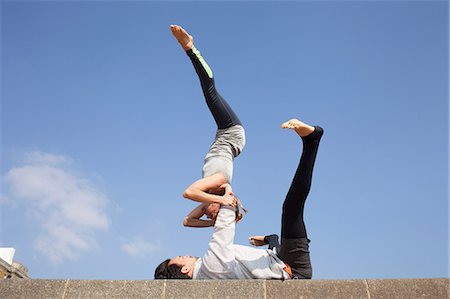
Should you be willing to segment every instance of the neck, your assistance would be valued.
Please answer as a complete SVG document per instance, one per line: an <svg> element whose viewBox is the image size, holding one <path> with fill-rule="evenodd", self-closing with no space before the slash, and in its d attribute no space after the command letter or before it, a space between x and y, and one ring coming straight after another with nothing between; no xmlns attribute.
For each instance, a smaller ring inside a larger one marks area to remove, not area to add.
<svg viewBox="0 0 450 299"><path fill-rule="evenodd" d="M193 278L193 274L195 269L196 264L195 266L196 262L201 258L196 258L192 268L187 274L189 276L192 278Z"/></svg>

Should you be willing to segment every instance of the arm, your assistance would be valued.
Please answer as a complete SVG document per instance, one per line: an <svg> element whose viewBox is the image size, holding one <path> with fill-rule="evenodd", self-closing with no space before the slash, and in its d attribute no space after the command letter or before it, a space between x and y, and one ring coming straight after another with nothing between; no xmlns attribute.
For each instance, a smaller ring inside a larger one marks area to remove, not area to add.
<svg viewBox="0 0 450 299"><path fill-rule="evenodd" d="M226 188L226 192L232 193L231 186L227 182L225 176L221 173L217 173L213 175L199 180L195 182L186 189L183 194L183 197L199 202L204 203L217 203L223 205L233 205L235 201L233 197L217 195L212 193L217 193L222 192Z"/></svg>
<svg viewBox="0 0 450 299"><path fill-rule="evenodd" d="M281 245L279 243L279 239L278 235L274 234L263 237L266 244L269 244L269 249L277 248Z"/></svg>
<svg viewBox="0 0 450 299"><path fill-rule="evenodd" d="M279 239L278 235L274 234L266 236L253 236L249 237L250 244L256 246L260 246L269 245L269 249L277 248L281 245L279 243Z"/></svg>
<svg viewBox="0 0 450 299"><path fill-rule="evenodd" d="M201 204L195 208L187 215L183 221L183 225L187 227L210 227L214 225L214 221L209 219L210 220L207 220L199 219L205 214L203 209L205 205L206 204Z"/></svg>
<svg viewBox="0 0 450 299"><path fill-rule="evenodd" d="M213 269L214 272L223 273L232 272L235 265L235 252L233 247L235 231L235 208L228 206L222 206L220 210L214 226L214 232L209 243L208 249L203 258L204 265L209 269Z"/></svg>

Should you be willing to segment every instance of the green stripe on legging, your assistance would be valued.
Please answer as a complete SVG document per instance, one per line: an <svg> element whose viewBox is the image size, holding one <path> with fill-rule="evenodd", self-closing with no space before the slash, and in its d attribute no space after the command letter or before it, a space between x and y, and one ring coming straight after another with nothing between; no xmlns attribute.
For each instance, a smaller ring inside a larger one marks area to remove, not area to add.
<svg viewBox="0 0 450 299"><path fill-rule="evenodd" d="M193 52L199 60L203 67L207 73L209 78L213 78L213 74L212 71L209 66L206 62L201 55L201 54L194 46L192 49Z"/></svg>

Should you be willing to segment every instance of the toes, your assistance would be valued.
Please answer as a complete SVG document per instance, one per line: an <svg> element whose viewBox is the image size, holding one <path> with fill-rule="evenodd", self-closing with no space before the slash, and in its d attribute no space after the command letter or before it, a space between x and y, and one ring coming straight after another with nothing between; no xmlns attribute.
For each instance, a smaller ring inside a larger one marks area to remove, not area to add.
<svg viewBox="0 0 450 299"><path fill-rule="evenodd" d="M284 122L282 125L283 128L292 128L294 126L295 122L294 123L295 119L291 119L291 120Z"/></svg>

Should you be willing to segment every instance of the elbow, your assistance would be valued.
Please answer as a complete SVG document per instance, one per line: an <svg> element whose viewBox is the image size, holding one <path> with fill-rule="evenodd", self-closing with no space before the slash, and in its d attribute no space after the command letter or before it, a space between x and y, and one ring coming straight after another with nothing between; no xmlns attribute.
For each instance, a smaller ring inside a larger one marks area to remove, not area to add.
<svg viewBox="0 0 450 299"><path fill-rule="evenodd" d="M191 188L187 188L183 193L183 197L188 199L192 199L192 197L194 193L194 192Z"/></svg>
<svg viewBox="0 0 450 299"><path fill-rule="evenodd" d="M188 217L184 218L184 219L182 223L184 227L189 227L190 226L189 223L189 218Z"/></svg>

